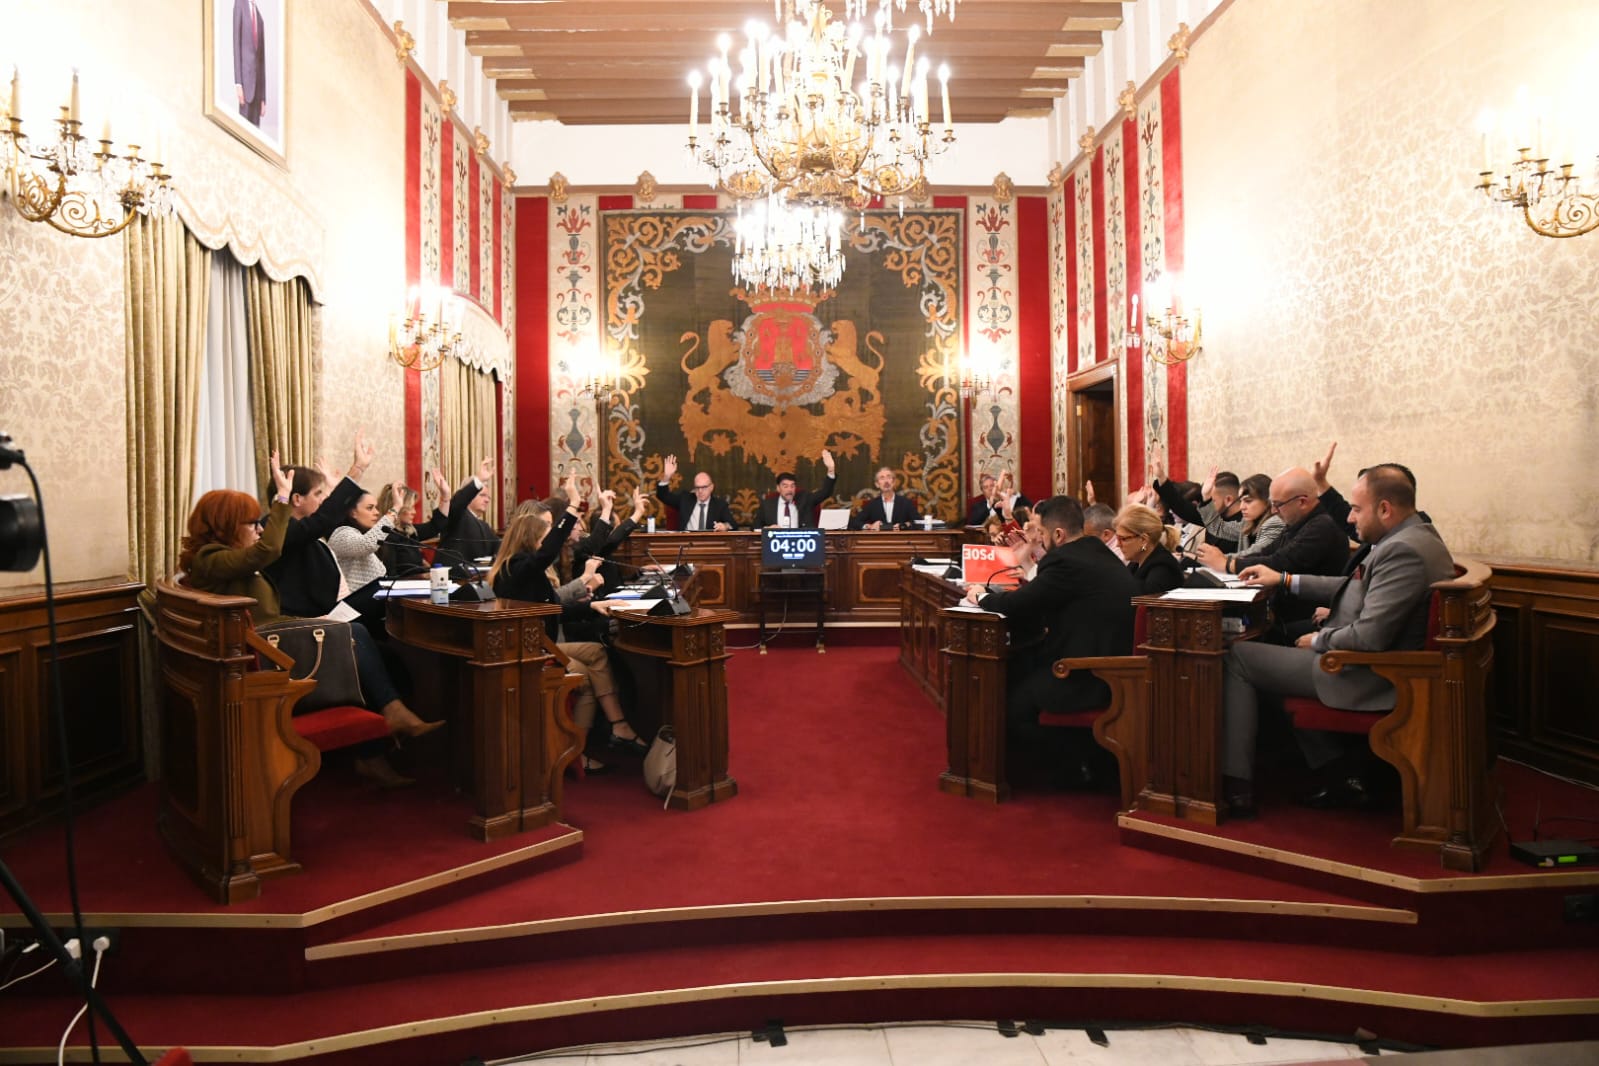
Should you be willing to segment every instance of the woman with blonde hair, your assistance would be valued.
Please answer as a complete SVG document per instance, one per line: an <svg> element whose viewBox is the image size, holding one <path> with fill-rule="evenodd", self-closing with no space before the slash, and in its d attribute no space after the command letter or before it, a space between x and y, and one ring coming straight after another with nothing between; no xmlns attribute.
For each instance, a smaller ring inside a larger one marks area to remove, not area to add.
<svg viewBox="0 0 1599 1066"><path fill-rule="evenodd" d="M567 502L552 526L553 509L519 507L505 533L488 579L498 597L546 603L560 603L551 570L577 521L578 492L575 475L569 475L563 485ZM573 709L573 721L585 735L594 723L596 705L603 711L609 726L608 747L642 755L649 749L625 718L604 645L594 641L563 641L562 623L570 616L573 620L591 613L608 614L607 603L567 603L559 617L550 617L545 626L561 652L570 659L569 667L586 678ZM584 767L589 773L605 769L604 765L584 755Z"/></svg>
<svg viewBox="0 0 1599 1066"><path fill-rule="evenodd" d="M1128 504L1117 514L1114 525L1116 539L1141 595L1159 595L1181 586L1183 582L1183 570L1173 552L1179 545L1179 530L1163 523L1159 515L1150 507L1140 504Z"/></svg>

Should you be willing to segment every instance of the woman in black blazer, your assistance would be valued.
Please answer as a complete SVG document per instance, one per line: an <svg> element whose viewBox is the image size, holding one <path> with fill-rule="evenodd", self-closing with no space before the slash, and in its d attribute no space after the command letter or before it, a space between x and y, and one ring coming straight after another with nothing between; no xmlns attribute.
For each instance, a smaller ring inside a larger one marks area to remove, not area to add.
<svg viewBox="0 0 1599 1066"><path fill-rule="evenodd" d="M554 565L577 522L576 505L579 498L575 475L569 475L563 485L567 503L552 525L553 509L519 507L506 531L488 578L498 597L545 603L560 603L551 577ZM586 676L572 712L574 722L585 734L593 724L596 705L602 710L609 725L608 747L642 755L649 749L625 718L604 645L595 641L563 641L559 618L550 618L545 624L558 649L569 658L569 668ZM584 768L590 772L605 769L603 765L584 755ZM603 612L603 605L591 605L590 609Z"/></svg>
<svg viewBox="0 0 1599 1066"><path fill-rule="evenodd" d="M1114 530L1119 546L1141 595L1160 595L1182 586L1184 579L1181 563L1172 553L1179 543L1179 534L1176 528L1164 525L1155 511L1141 504L1129 504L1115 518Z"/></svg>

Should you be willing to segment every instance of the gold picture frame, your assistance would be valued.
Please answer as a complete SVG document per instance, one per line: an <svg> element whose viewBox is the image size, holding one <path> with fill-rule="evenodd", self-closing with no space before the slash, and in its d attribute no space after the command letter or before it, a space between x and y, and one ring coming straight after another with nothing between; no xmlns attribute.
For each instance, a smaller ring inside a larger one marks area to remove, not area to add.
<svg viewBox="0 0 1599 1066"><path fill-rule="evenodd" d="M287 77L289 42L287 31L287 0L200 0L203 7L204 114L267 160L287 169L288 90Z"/></svg>

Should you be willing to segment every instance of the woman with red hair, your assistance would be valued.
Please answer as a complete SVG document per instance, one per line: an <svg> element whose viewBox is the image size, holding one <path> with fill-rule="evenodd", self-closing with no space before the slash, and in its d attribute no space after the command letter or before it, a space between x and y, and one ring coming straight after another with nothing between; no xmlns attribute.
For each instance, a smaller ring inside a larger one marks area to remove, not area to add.
<svg viewBox="0 0 1599 1066"><path fill-rule="evenodd" d="M279 592L261 570L279 558L292 513L291 500L292 476L282 468L276 452L272 453L270 466L275 491L267 518L262 522L258 502L251 495L233 490L213 490L202 495L190 515L179 561L185 585L216 594L249 596L258 601L251 618L259 624L282 616ZM443 723L430 723L418 730L419 721L398 697L385 672L361 671L362 686L390 723L392 731L417 735ZM414 783L394 770L375 741L357 747L355 765L357 774L387 788ZM357 638L358 667L361 649Z"/></svg>

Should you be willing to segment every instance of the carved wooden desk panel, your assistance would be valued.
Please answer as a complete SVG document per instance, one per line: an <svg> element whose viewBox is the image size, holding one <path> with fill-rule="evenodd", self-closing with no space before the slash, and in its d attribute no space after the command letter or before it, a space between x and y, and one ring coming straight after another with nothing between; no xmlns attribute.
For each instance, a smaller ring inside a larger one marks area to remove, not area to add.
<svg viewBox="0 0 1599 1066"><path fill-rule="evenodd" d="M942 651L948 661L947 690L945 706L948 768L940 777L940 789L954 794L984 798L996 803L1009 798L1010 790L1006 777L1006 666L1009 653L1007 624L1000 614L947 608L939 612L944 640Z"/></svg>
<svg viewBox="0 0 1599 1066"><path fill-rule="evenodd" d="M728 772L728 714L725 663L729 656L725 648L725 624L738 617L731 612L700 608L686 616L640 617L617 612L619 627L615 637L615 648L653 663L658 676L639 679L659 693L663 724L672 724L676 738L677 778L667 805L680 810L693 810L734 797L738 786Z"/></svg>
<svg viewBox="0 0 1599 1066"><path fill-rule="evenodd" d="M387 619L391 637L415 647L464 661L465 679L451 724L458 768L468 779L475 809L468 828L478 838L489 841L559 820L563 769L579 754L581 742L567 706L570 693L582 682L578 675L568 675L544 644L544 618L559 613L559 606L503 599L479 604L434 605L425 600L410 597L392 600Z"/></svg>

